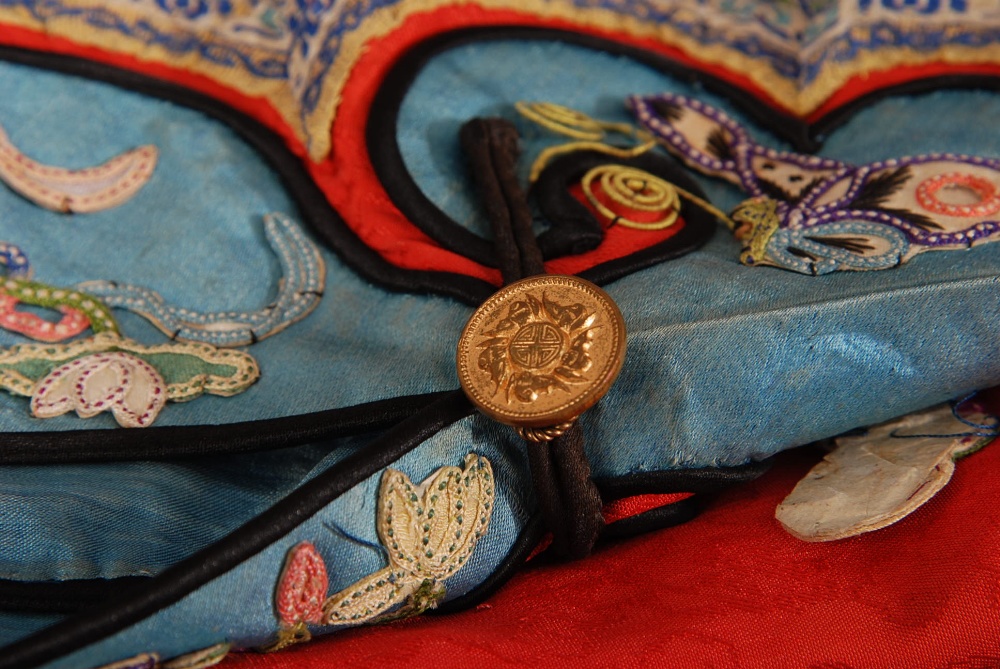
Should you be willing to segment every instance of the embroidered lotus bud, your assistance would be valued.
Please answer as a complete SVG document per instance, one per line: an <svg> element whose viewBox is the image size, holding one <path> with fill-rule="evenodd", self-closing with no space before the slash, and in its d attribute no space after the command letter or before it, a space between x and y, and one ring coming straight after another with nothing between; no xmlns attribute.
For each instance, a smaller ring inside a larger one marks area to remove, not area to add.
<svg viewBox="0 0 1000 669"><path fill-rule="evenodd" d="M328 578L324 561L312 543L305 541L292 548L287 557L276 594L275 606L279 618L285 625L292 626L301 623L317 623L321 620L323 603L325 599L328 586Z"/></svg>
<svg viewBox="0 0 1000 669"><path fill-rule="evenodd" d="M124 352L103 352L82 357L55 368L37 384L31 400L31 413L38 418L47 418L75 411L81 418L87 418L109 410L122 427L146 427L154 421L167 400L166 384L157 370L143 360Z"/></svg>
<svg viewBox="0 0 1000 669"><path fill-rule="evenodd" d="M445 593L443 581L463 567L489 526L494 499L494 481L490 462L474 454L465 457L464 468L443 467L419 485L414 485L404 473L387 468L381 482L377 516L377 532L387 551L389 566L361 580L329 598L324 605L324 623L331 625L358 624L416 615L436 606ZM399 605L403 606L391 613L387 612Z"/></svg>
<svg viewBox="0 0 1000 669"><path fill-rule="evenodd" d="M289 551L275 594L275 610L282 624L276 641L265 649L269 651L278 650L293 644L310 640L311 636L307 623L320 623L323 615L323 605L328 587L328 576L323 558L312 543L305 541L296 545Z"/></svg>

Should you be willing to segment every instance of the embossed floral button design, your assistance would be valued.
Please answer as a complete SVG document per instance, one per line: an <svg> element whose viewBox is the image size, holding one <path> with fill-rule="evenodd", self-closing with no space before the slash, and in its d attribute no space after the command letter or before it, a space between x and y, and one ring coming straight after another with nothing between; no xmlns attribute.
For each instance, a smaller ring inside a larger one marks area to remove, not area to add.
<svg viewBox="0 0 1000 669"><path fill-rule="evenodd" d="M610 297L596 285L574 276L540 275L513 283L493 295L471 317L460 338L457 357L459 379L468 397L482 412L500 422L520 428L542 428L570 422L596 403L608 390L620 371L625 355L625 327L621 313Z"/></svg>

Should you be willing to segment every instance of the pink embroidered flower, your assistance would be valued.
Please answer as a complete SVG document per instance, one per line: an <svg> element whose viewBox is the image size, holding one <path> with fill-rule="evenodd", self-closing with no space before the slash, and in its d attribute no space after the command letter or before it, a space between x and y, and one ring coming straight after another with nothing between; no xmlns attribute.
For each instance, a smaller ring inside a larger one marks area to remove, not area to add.
<svg viewBox="0 0 1000 669"><path fill-rule="evenodd" d="M324 561L312 543L305 541L296 545L289 551L284 568L279 581L275 597L275 605L278 616L285 625L290 627L303 622L319 623L322 618L323 606L328 586L328 578Z"/></svg>
<svg viewBox="0 0 1000 669"><path fill-rule="evenodd" d="M166 383L156 369L138 357L120 351L90 354L59 366L37 383L31 399L31 413L38 418L49 418L75 410L80 417L88 418L108 410L122 427L146 427L154 421L167 399Z"/></svg>

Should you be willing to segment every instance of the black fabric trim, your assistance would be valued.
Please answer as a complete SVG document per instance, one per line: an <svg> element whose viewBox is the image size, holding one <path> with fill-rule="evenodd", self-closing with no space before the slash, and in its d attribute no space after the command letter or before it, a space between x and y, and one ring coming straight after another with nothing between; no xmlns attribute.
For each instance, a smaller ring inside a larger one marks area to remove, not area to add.
<svg viewBox="0 0 1000 669"><path fill-rule="evenodd" d="M290 152L280 137L255 120L206 95L180 86L103 64L71 57L0 46L0 59L106 82L135 92L170 101L201 112L227 125L274 169L299 209L303 222L353 270L391 290L444 294L476 307L496 290L487 282L454 273L403 270L383 260L376 252L364 245L332 207L306 171L298 157ZM0 464L37 464L149 459L230 453L300 445L314 440L349 435L387 426L433 400L434 394L375 402L351 407L267 420L212 426L152 427L141 430L86 430L6 433L0 436Z"/></svg>
<svg viewBox="0 0 1000 669"><path fill-rule="evenodd" d="M105 429L35 432L0 432L0 465L33 465L38 464L177 459L185 457L219 455L285 448L385 429L412 415L452 391L445 391L376 401L349 407L272 419L215 425L152 427L141 430Z"/></svg>
<svg viewBox="0 0 1000 669"><path fill-rule="evenodd" d="M419 228L443 247L490 267L497 267L493 244L455 222L422 192L406 168L398 143L397 124L399 111L408 89L430 59L446 51L468 43L512 39L561 41L603 51L629 56L645 63L638 50L608 40L551 29L504 26L466 29L442 34L419 44L404 55L390 70L375 96L366 127L366 138L370 160L385 190L399 210ZM603 238L601 231L588 224L579 227L554 221L554 227L538 238L546 260L593 249ZM697 246L671 252L656 253L646 249L635 254L593 268L580 275L598 283L606 283L654 263L682 255ZM661 57L655 68L673 75L672 70L683 70L690 80L693 72ZM730 97L737 98L740 93L733 88ZM641 255L641 260L632 263L631 258ZM617 161L606 155L608 163Z"/></svg>
<svg viewBox="0 0 1000 669"><path fill-rule="evenodd" d="M696 495L691 497L613 522L605 526L600 537L601 542L618 540L649 532L679 525L687 522L697 517L702 509L702 499Z"/></svg>
<svg viewBox="0 0 1000 669"><path fill-rule="evenodd" d="M686 469L640 472L618 477L605 477L594 479L596 484L606 502L643 494L698 493L718 492L734 485L745 483L758 478L769 470L772 463L770 459L734 467Z"/></svg>
<svg viewBox="0 0 1000 669"><path fill-rule="evenodd" d="M361 241L332 207L306 170L301 160L290 151L279 136L254 119L209 96L175 84L104 64L61 55L0 46L0 59L106 82L128 90L170 101L201 112L225 124L258 153L279 176L283 185L297 206L303 221L327 248L333 250L352 270L390 290L421 293L436 293L452 297L476 307L495 291L495 287L484 281L456 273L410 270L400 268L388 262Z"/></svg>
<svg viewBox="0 0 1000 669"><path fill-rule="evenodd" d="M129 627L167 607L276 542L355 485L385 468L444 428L474 411L461 391L450 392L419 414L408 418L358 452L348 457L224 538L145 582L129 579L128 590L81 613L4 648L0 660L0 669L31 668L86 647ZM715 491L756 478L770 467L769 461L731 468L650 472L596 480L604 502L640 494ZM471 592L441 607L444 613L476 605L501 587L527 558L545 532L540 518L536 516L529 521L509 552L493 574ZM602 539L614 539L638 532L673 525L694 517L698 502L683 499L674 510L653 510L610 525ZM19 600L23 602L37 586L43 594L48 584L25 584ZM94 599L102 599L106 591L100 588Z"/></svg>
<svg viewBox="0 0 1000 669"><path fill-rule="evenodd" d="M150 581L152 577L130 576L111 579L92 579L64 581L31 582L8 580L0 580L0 610L5 611L25 613L76 613L142 586Z"/></svg>
<svg viewBox="0 0 1000 669"><path fill-rule="evenodd" d="M281 538L357 484L382 470L450 424L471 414L473 410L463 393L457 390L448 393L423 411L403 421L367 446L336 464L221 540L167 569L143 587L138 587L113 601L109 601L8 646L0 654L0 669L11 669L37 666L104 639L154 614L235 567Z"/></svg>

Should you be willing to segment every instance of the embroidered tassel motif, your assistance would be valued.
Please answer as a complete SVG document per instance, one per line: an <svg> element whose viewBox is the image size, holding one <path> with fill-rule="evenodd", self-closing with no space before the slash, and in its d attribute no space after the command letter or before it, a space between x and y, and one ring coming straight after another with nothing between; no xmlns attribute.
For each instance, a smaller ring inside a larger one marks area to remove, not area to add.
<svg viewBox="0 0 1000 669"><path fill-rule="evenodd" d="M119 155L99 166L76 170L50 166L30 160L11 143L4 130L0 127L0 179L22 196L42 207L64 213L90 213L114 207L128 200L149 181L155 168L158 152L155 146L146 145Z"/></svg>

